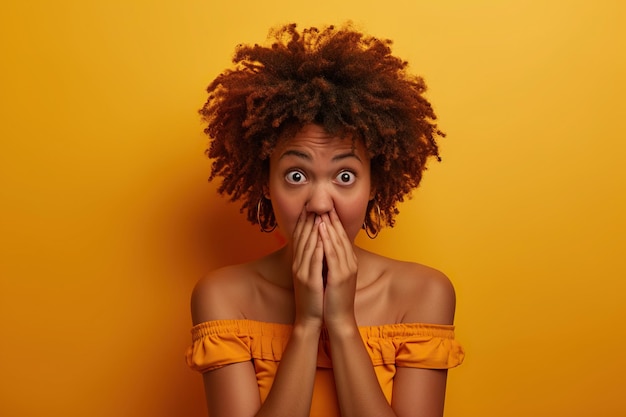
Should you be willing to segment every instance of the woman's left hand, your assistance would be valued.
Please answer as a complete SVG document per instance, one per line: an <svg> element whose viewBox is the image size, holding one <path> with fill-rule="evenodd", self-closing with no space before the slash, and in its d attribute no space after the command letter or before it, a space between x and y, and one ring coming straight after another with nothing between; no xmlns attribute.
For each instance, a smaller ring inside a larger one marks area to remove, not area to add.
<svg viewBox="0 0 626 417"><path fill-rule="evenodd" d="M356 289L357 267L357 258L354 252L352 243L346 233L334 208L328 213L322 215L319 230L323 245L324 254L328 268L326 286L324 294L324 321L329 329L335 326L355 326L354 302Z"/></svg>

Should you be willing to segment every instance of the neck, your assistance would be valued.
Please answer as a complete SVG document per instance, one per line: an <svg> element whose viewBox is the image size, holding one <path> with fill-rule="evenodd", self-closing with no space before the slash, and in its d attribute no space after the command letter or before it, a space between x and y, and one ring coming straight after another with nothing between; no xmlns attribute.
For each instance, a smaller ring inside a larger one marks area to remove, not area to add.
<svg viewBox="0 0 626 417"><path fill-rule="evenodd" d="M285 288L293 289L292 266L293 262L293 247L289 244L287 244L270 255L271 268L273 271L272 277L270 279L275 282L276 285Z"/></svg>

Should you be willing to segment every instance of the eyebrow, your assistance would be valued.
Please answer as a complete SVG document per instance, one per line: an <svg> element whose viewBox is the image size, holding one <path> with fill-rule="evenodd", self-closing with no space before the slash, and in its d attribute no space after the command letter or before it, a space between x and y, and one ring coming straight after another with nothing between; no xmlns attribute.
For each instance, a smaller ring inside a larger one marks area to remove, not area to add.
<svg viewBox="0 0 626 417"><path fill-rule="evenodd" d="M308 153L292 149L286 151L280 156L279 160L287 156L294 156L311 162L312 158ZM356 158L360 162L362 162L358 155L353 152L344 152L346 153L339 154L332 157L331 161L334 162L342 160L349 158Z"/></svg>

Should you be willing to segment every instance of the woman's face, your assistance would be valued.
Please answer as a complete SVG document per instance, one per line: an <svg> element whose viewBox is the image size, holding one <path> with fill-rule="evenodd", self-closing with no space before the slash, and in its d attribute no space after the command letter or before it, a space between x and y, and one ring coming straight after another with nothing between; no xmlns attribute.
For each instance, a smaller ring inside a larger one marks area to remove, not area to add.
<svg viewBox="0 0 626 417"><path fill-rule="evenodd" d="M361 140L354 141L350 138L341 138L330 135L319 125L305 125L293 138L286 138L279 142L270 157L269 187L266 197L271 199L276 220L285 238L290 240L302 210L320 215L335 209L349 238L353 241L362 225L365 217L368 202L373 196L370 174L370 160Z"/></svg>

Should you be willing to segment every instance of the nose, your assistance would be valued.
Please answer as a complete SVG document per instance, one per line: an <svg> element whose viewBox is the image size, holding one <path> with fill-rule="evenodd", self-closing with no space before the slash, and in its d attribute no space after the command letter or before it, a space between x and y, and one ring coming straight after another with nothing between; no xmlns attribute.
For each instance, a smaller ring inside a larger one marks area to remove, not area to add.
<svg viewBox="0 0 626 417"><path fill-rule="evenodd" d="M329 212L333 207L333 201L331 193L324 186L318 185L312 188L308 199L305 206L307 212L314 213L320 215Z"/></svg>

